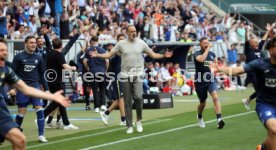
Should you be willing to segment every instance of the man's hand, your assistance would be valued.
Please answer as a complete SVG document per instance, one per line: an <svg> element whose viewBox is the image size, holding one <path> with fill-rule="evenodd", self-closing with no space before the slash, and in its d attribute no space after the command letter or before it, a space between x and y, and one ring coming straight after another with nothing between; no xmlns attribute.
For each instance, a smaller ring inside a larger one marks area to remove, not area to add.
<svg viewBox="0 0 276 150"><path fill-rule="evenodd" d="M97 57L98 55L97 49L95 47L94 50L89 52L90 57Z"/></svg>
<svg viewBox="0 0 276 150"><path fill-rule="evenodd" d="M71 66L71 70L74 71L78 70L77 69L76 66Z"/></svg>
<svg viewBox="0 0 276 150"><path fill-rule="evenodd" d="M41 31L42 35L46 35L49 31L46 26L45 26L41 28Z"/></svg>
<svg viewBox="0 0 276 150"><path fill-rule="evenodd" d="M213 46L211 43L209 43L207 48L205 49L209 51Z"/></svg>
<svg viewBox="0 0 276 150"><path fill-rule="evenodd" d="M275 25L276 24L271 25L270 23L267 23L266 27L265 27L267 31L269 31L273 30L273 29Z"/></svg>
<svg viewBox="0 0 276 150"><path fill-rule="evenodd" d="M16 90L15 89L12 89L7 93L11 96L15 96L16 94Z"/></svg>
<svg viewBox="0 0 276 150"><path fill-rule="evenodd" d="M55 97L54 95L56 102L57 102L62 105L62 106L67 107L70 105L70 101L69 101L68 97L64 97L63 94L62 96L63 90L61 90L54 93Z"/></svg>
<svg viewBox="0 0 276 150"><path fill-rule="evenodd" d="M248 32L252 29L250 25L245 25L245 30Z"/></svg>
<svg viewBox="0 0 276 150"><path fill-rule="evenodd" d="M165 58L169 58L172 57L173 53L173 51L166 50L165 54L164 55Z"/></svg>

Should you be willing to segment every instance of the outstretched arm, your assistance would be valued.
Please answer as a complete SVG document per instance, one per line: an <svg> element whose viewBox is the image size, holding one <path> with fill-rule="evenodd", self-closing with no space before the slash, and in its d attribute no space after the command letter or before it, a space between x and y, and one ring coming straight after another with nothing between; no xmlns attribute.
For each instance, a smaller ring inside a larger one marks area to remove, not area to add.
<svg viewBox="0 0 276 150"><path fill-rule="evenodd" d="M246 33L245 31L245 41L249 41L250 40L249 37L249 26L246 26L245 29Z"/></svg>
<svg viewBox="0 0 276 150"><path fill-rule="evenodd" d="M276 24L270 25L269 22L266 26L266 30L267 30L265 34L262 39L262 40L266 41L270 33L273 29L275 25Z"/></svg>
<svg viewBox="0 0 276 150"><path fill-rule="evenodd" d="M153 50L150 50L146 51L146 54L152 58L155 59L169 58L172 57L173 53L172 51L169 51L168 48L164 54L155 53Z"/></svg>
<svg viewBox="0 0 276 150"><path fill-rule="evenodd" d="M33 97L50 100L54 101L61 104L62 105L66 107L68 107L70 103L68 100L68 98L66 98L62 95L62 91L59 91L53 94L47 93L34 88L27 85L21 80L20 80L14 84L13 85L16 89L20 91L25 95L32 97Z"/></svg>
<svg viewBox="0 0 276 150"><path fill-rule="evenodd" d="M46 28L48 27L43 27L41 30L41 32L45 40L46 48L47 51L52 50L52 46L48 36L47 34L49 31L50 30Z"/></svg>
<svg viewBox="0 0 276 150"><path fill-rule="evenodd" d="M77 34L75 35L74 35L62 50L62 54L65 55L67 54L76 41L80 35L81 34Z"/></svg>
<svg viewBox="0 0 276 150"><path fill-rule="evenodd" d="M217 62L213 63L210 65L210 69L214 71L222 72L228 75L229 76L233 76L231 75L235 76L245 73L244 67L242 66L237 67L235 68L224 66L219 67L217 63L215 63Z"/></svg>
<svg viewBox="0 0 276 150"><path fill-rule="evenodd" d="M108 59L113 56L116 52L111 50L111 51L107 53L103 53L101 54L97 52L96 48L95 47L94 51L89 52L90 57L98 57L99 58Z"/></svg>

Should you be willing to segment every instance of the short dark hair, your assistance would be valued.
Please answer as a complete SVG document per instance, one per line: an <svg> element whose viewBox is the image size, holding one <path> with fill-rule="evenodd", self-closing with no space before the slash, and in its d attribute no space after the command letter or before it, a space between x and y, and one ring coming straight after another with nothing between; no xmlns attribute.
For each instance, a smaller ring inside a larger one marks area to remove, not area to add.
<svg viewBox="0 0 276 150"><path fill-rule="evenodd" d="M31 39L36 39L35 36L30 35L26 37L24 42L26 43Z"/></svg>
<svg viewBox="0 0 276 150"><path fill-rule="evenodd" d="M7 42L4 38L0 38L0 43L4 43L6 46Z"/></svg>
<svg viewBox="0 0 276 150"><path fill-rule="evenodd" d="M21 23L18 27L18 29L21 27L26 27L22 24Z"/></svg>
<svg viewBox="0 0 276 150"><path fill-rule="evenodd" d="M39 35L36 39L37 40L42 39Z"/></svg>
<svg viewBox="0 0 276 150"><path fill-rule="evenodd" d="M269 50L269 49L274 47L275 45L276 47L276 39L274 36L274 38L268 41L266 45L266 49Z"/></svg>
<svg viewBox="0 0 276 150"><path fill-rule="evenodd" d="M94 36L92 37L90 42L94 41L92 42L98 42L99 38L98 40L98 36Z"/></svg>
<svg viewBox="0 0 276 150"><path fill-rule="evenodd" d="M52 40L52 44L54 49L58 49L62 47L62 40L58 38Z"/></svg>
<svg viewBox="0 0 276 150"><path fill-rule="evenodd" d="M119 34L118 34L116 38L117 40L122 36L127 37L123 34L121 33Z"/></svg>
<svg viewBox="0 0 276 150"><path fill-rule="evenodd" d="M208 39L207 37L202 37L199 41L201 42L205 40L209 40Z"/></svg>

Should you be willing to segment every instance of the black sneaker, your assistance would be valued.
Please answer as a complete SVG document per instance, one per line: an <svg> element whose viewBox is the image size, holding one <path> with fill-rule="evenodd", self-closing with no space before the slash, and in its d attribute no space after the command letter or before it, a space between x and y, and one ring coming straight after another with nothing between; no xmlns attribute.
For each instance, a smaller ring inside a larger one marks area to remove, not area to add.
<svg viewBox="0 0 276 150"><path fill-rule="evenodd" d="M225 122L222 120L221 119L218 123L218 127L216 128L221 129L225 126Z"/></svg>
<svg viewBox="0 0 276 150"><path fill-rule="evenodd" d="M91 107L90 106L86 106L85 110L91 110Z"/></svg>

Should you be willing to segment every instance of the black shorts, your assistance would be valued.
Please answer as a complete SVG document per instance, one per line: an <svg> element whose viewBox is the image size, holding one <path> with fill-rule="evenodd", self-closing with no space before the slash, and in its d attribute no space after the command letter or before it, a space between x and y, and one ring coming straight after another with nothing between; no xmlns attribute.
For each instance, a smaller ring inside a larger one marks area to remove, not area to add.
<svg viewBox="0 0 276 150"><path fill-rule="evenodd" d="M9 111L3 98L0 98L0 140L1 138L3 139L8 132L13 128L17 128L18 126L13 120Z"/></svg>
<svg viewBox="0 0 276 150"><path fill-rule="evenodd" d="M196 86L195 86L198 98L199 98L200 102L205 102L208 96L208 91L210 94L214 91L217 91L217 84L214 82L209 83L211 84L202 87Z"/></svg>
<svg viewBox="0 0 276 150"><path fill-rule="evenodd" d="M123 94L122 89L121 82L117 81L119 80L116 80L108 82L106 90L107 94L107 96L109 99L110 100L119 100L119 98L121 98Z"/></svg>

